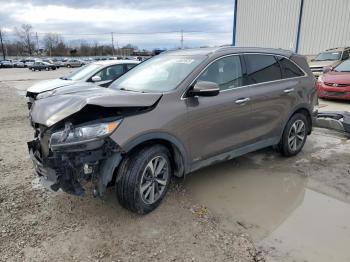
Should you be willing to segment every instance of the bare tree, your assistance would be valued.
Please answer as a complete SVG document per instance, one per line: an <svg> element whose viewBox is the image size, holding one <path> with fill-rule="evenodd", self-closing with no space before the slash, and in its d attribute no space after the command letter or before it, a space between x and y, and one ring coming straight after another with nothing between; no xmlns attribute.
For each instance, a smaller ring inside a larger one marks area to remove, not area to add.
<svg viewBox="0 0 350 262"><path fill-rule="evenodd" d="M34 50L35 50L35 42L33 38L32 31L33 27L29 24L21 24L23 25L19 28L15 28L16 33L19 38L20 41L26 50L28 51L29 55L32 55Z"/></svg>
<svg viewBox="0 0 350 262"><path fill-rule="evenodd" d="M43 39L45 49L46 49L50 56L51 56L54 51L54 54L57 48L58 48L59 44L63 42L63 41L60 35L59 34L51 33L46 33Z"/></svg>

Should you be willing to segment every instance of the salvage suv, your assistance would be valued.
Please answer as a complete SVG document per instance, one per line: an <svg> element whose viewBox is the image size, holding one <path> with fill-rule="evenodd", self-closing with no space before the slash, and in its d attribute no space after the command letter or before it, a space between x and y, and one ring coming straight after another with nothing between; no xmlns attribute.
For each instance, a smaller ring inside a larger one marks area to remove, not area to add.
<svg viewBox="0 0 350 262"><path fill-rule="evenodd" d="M60 189L70 194L84 195L83 185L90 180L94 184L94 195L104 195L107 185L115 183L117 199L127 209L142 214L148 213L157 207L167 192L171 176L182 177L193 171L220 161L224 161L265 147L274 146L285 156L293 156L299 153L312 129L312 118L317 100L314 78L304 57L282 49L220 47L180 50L163 53L141 64L118 79L109 88L95 87L79 91L66 89L35 101L30 111L31 123L35 130L35 139L27 144L37 173L45 185L56 191Z"/></svg>

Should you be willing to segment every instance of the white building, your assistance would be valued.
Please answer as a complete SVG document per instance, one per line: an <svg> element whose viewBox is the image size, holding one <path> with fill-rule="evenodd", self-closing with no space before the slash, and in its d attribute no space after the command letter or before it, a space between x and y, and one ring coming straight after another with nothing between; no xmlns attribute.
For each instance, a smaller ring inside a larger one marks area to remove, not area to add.
<svg viewBox="0 0 350 262"><path fill-rule="evenodd" d="M302 54L309 55L315 54L323 50L334 47L350 46L350 0L237 0L236 35L236 46L254 46L290 49ZM298 41L298 29L300 33ZM297 49L297 42L299 43Z"/></svg>

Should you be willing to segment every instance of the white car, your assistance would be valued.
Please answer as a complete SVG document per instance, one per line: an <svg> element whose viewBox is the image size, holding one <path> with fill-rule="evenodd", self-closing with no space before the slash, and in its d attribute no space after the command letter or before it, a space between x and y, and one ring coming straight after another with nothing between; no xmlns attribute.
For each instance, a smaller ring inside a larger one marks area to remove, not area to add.
<svg viewBox="0 0 350 262"><path fill-rule="evenodd" d="M68 59L68 60L64 62L64 66L69 67L67 68L76 67L80 67L85 64L81 61L77 59Z"/></svg>
<svg viewBox="0 0 350 262"><path fill-rule="evenodd" d="M32 104L39 94L46 93L52 91L52 93L55 89L67 86L80 84L85 85L88 83L98 85L104 87L108 87L111 82L118 78L126 72L140 63L139 61L127 60L108 60L106 61L100 61L89 64L85 66L74 71L67 75L57 79L42 81L34 85L27 89L26 95L29 99L28 106L30 108Z"/></svg>

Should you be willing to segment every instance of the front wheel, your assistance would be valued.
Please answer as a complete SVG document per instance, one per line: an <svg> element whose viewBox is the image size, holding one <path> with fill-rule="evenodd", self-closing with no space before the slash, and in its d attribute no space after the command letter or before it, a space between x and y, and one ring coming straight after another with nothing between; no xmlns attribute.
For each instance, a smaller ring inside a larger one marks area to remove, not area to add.
<svg viewBox="0 0 350 262"><path fill-rule="evenodd" d="M306 141L309 128L309 124L307 119L305 115L300 113L295 113L290 119L287 124L285 128L280 142L278 146L280 151L283 156L294 156L298 154L302 149Z"/></svg>
<svg viewBox="0 0 350 262"><path fill-rule="evenodd" d="M154 145L156 146L146 147L124 159L119 168L117 181L116 182L116 192L118 200L122 206L134 212L141 214L145 214L154 210L160 203L164 197L168 189L172 172L169 149L161 145Z"/></svg>

